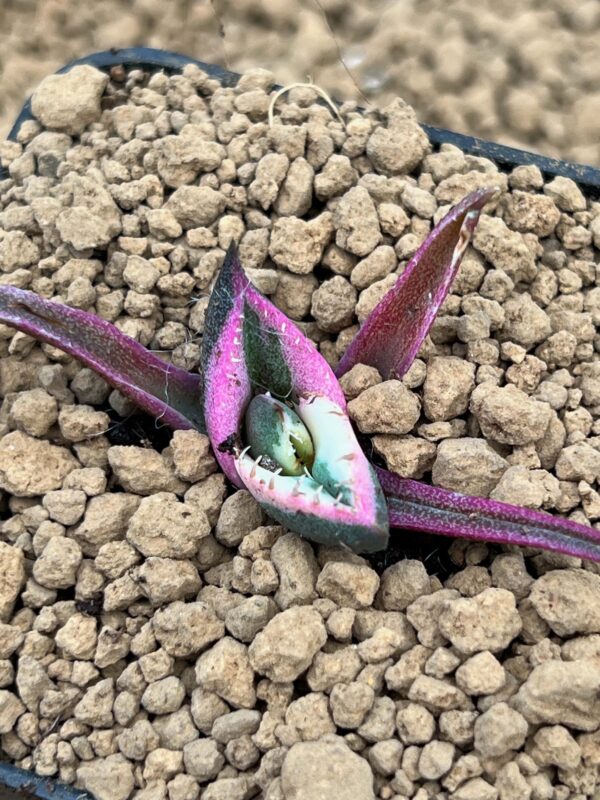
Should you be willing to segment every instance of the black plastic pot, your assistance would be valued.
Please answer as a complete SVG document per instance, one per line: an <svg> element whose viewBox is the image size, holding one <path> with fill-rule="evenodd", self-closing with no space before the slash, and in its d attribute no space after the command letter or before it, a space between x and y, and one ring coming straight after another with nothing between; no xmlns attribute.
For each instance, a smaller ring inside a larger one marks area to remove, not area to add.
<svg viewBox="0 0 600 800"><path fill-rule="evenodd" d="M600 170L593 167L545 157L534 153L428 125L421 125L434 146L449 142L467 153L492 159L500 168L508 171L519 165L536 165L546 177L561 176L575 180L586 196L593 199L600 197ZM235 86L240 75L213 64L209 64L177 53L145 47L138 47L98 52L73 61L57 71L63 74L75 66L87 64L106 72L116 67L141 69L150 72L164 71L169 74L180 72L186 64L193 63L226 86ZM0 762L0 800L93 800L89 794L63 785L50 778L40 777L6 763ZM394 549L378 555L375 560L379 569L400 558L412 555L432 562L427 565L435 571L437 565L442 573L448 570L447 548L442 548L439 537L420 536L418 544L408 538L398 540ZM31 102L27 99L7 138L15 140L23 122L32 119ZM0 178L8 176L5 171L0 170Z"/></svg>
<svg viewBox="0 0 600 800"><path fill-rule="evenodd" d="M0 762L0 800L93 800L92 796L86 792L66 786L52 778L38 776L31 772L16 767L7 763Z"/></svg>

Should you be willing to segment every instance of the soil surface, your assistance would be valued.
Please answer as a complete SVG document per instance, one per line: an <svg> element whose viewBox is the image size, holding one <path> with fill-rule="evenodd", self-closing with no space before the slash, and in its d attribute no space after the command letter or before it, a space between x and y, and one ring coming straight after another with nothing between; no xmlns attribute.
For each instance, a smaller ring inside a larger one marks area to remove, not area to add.
<svg viewBox="0 0 600 800"><path fill-rule="evenodd" d="M267 520L248 492L229 488L201 433L158 431L98 377L56 349L0 325L0 479L2 519L0 557L0 743L13 763L87 790L100 800L306 800L334 796L340 800L520 800L597 797L600 756L600 568L579 559L461 541L438 543L437 556L370 561L341 549L315 546ZM482 185L502 190L482 217L455 284L418 357L403 380L385 380L373 369L358 365L341 379L353 421L379 458L400 475L597 524L600 517L600 369L598 356L600 205L587 200L570 179L546 181L534 167L501 174L492 163L447 146L433 153L410 106L399 100L365 116L347 102L340 121L306 89L294 89L278 101L272 127L267 121L273 73L248 71L234 89L224 89L193 67L180 76L103 74L86 67L43 81L32 99L37 122L25 123L17 143L3 143L0 153L10 176L0 184L0 281L96 313L180 367L197 369L208 296L230 240L236 240L250 279L299 325L333 365L435 223L466 193Z"/></svg>
<svg viewBox="0 0 600 800"><path fill-rule="evenodd" d="M424 122L585 163L600 164L600 94L598 87L600 56L600 6L596 0L527 0L516 5L512 0L431 0L406 2L377 0L349 4L343 0L171 0L168 16L157 0L108 0L84 4L75 0L4 0L0 6L0 132L7 132L25 97L41 79L71 59L112 47L142 45L169 48L237 70L258 66L272 70L281 84L306 80L308 75L334 95L382 104L399 94L414 106Z"/></svg>

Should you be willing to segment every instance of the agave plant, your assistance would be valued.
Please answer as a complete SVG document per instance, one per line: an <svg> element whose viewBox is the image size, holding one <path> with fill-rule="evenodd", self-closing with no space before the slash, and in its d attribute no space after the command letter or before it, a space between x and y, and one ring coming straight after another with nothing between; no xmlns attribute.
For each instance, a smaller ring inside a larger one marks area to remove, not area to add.
<svg viewBox="0 0 600 800"><path fill-rule="evenodd" d="M194 428L207 434L223 472L235 486L247 488L270 516L292 530L319 543L345 545L360 553L385 549L392 529L412 530L542 548L600 561L600 532L566 519L478 497L471 497L403 478L370 464L354 433L338 378L356 363L376 366L384 379L401 378L412 363L450 287L484 206L491 200L496 190L486 188L468 195L434 229L393 286L364 323L334 372L300 329L253 287L241 267L235 246L229 248L208 305L202 345L202 375L189 373L166 363L102 319L9 286L0 286L0 321L58 347L90 366L142 409L174 428Z"/></svg>

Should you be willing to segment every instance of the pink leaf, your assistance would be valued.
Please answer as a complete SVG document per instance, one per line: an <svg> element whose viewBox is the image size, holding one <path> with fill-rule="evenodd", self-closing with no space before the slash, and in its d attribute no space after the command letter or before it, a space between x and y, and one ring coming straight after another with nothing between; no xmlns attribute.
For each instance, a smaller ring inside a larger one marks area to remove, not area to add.
<svg viewBox="0 0 600 800"><path fill-rule="evenodd" d="M293 393L308 394L317 392L329 397L345 409L345 399L331 368L301 331L280 311L253 287L241 267L236 248L232 245L228 250L207 309L202 348L202 356L205 387L205 416L208 433L223 471L236 485L242 485L235 465L234 449L240 449L244 412L255 390L270 392L284 399Z"/></svg>
<svg viewBox="0 0 600 800"><path fill-rule="evenodd" d="M396 283L375 308L363 324L339 363L336 372L338 378L359 362L376 367L385 379L393 377L400 378L407 371L418 352L452 284L483 207L498 191L486 188L473 192L452 209L434 229L410 261Z"/></svg>
<svg viewBox="0 0 600 800"><path fill-rule="evenodd" d="M34 293L9 286L0 286L0 321L40 340L50 344L73 356L99 374L140 408L173 428L205 430L202 409L202 376L187 372L161 360L136 341L122 333L114 325L89 313L44 299Z"/></svg>
<svg viewBox="0 0 600 800"><path fill-rule="evenodd" d="M376 471L387 498L391 527L497 543L518 545L553 551L600 562L600 531L563 518L489 499L469 496L400 477L381 468Z"/></svg>

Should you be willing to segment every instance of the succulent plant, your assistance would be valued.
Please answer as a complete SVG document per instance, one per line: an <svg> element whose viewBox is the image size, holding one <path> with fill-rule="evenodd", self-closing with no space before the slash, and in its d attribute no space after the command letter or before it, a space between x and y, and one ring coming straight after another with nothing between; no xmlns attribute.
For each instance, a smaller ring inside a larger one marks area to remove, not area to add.
<svg viewBox="0 0 600 800"><path fill-rule="evenodd" d="M397 476L370 463L355 434L338 377L359 362L377 367L384 379L401 378L411 365L451 285L482 210L496 192L485 188L467 196L436 226L393 286L365 321L334 372L301 330L251 285L240 264L235 246L230 246L209 301L202 344L202 375L189 373L163 361L103 319L9 286L0 286L0 321L66 351L93 369L145 411L174 428L193 428L207 433L220 466L233 485L246 488L271 516L291 530L320 543L345 545L360 553L385 549L391 530L413 530L542 548L600 561L600 533L592 528L562 518L482 498L471 497Z"/></svg>

